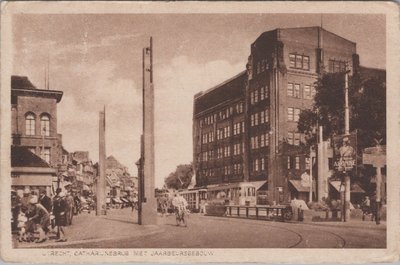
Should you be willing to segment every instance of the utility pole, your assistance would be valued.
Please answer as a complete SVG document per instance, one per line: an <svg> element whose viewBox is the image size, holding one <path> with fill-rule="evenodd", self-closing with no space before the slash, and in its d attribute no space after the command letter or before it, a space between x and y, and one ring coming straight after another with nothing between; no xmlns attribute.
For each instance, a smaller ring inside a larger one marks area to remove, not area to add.
<svg viewBox="0 0 400 265"><path fill-rule="evenodd" d="M106 184L105 180L106 168L106 158L105 135L105 105L104 110L99 113L99 162L98 167L99 171L99 175L97 183L96 196L97 201L96 206L96 215L106 215Z"/></svg>
<svg viewBox="0 0 400 265"><path fill-rule="evenodd" d="M349 172L345 171L345 190L344 203L345 217L344 221L346 221L350 220L350 207L351 193L350 188L351 190L351 184ZM347 137L350 133L349 116L349 99L348 92L349 94L348 79L348 75L349 71L347 70L347 66L346 64L345 81L345 134Z"/></svg>
<svg viewBox="0 0 400 265"><path fill-rule="evenodd" d="M153 72L153 51L152 38L150 38L150 46L143 49L143 133L144 137L143 142L144 151L143 162L143 179L144 183L142 192L144 192L142 212L141 220L143 225L153 224L157 224L157 207L155 195L155 162L154 139L154 95Z"/></svg>
<svg viewBox="0 0 400 265"><path fill-rule="evenodd" d="M313 159L312 146L310 146L310 185L309 198L309 202L312 202L313 196Z"/></svg>

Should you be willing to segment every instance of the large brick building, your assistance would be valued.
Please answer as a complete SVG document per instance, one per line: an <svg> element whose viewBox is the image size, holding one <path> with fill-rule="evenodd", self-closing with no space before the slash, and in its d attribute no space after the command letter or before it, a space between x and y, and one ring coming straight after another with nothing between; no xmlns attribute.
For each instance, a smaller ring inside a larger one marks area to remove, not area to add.
<svg viewBox="0 0 400 265"><path fill-rule="evenodd" d="M18 163L13 163L20 168L24 165L30 165L25 170L23 175L13 169L13 184L21 188L24 186L32 186L36 187L45 186L49 189L49 184L57 180L56 174L63 161L62 135L57 133L57 104L61 100L63 93L62 91L39 89L31 83L27 77L19 76L11 76L11 125L13 145L12 152L12 159L13 161L22 160ZM48 168L45 177L41 172L29 170L36 167L39 168ZM27 154L25 149L30 151L34 156L24 155L25 159L23 162L20 154Z"/></svg>
<svg viewBox="0 0 400 265"><path fill-rule="evenodd" d="M247 69L236 76L204 92L194 95L193 130L194 164L197 186L237 182L267 181L268 201L284 202L289 199L289 183L291 179L298 179L309 167L308 152L301 147L306 138L297 131L297 123L302 110L311 108L315 92L314 83L322 72L344 72L346 67L351 73L359 67L359 58L356 52L356 44L320 27L277 29L263 33L251 45L251 52L248 58Z"/></svg>

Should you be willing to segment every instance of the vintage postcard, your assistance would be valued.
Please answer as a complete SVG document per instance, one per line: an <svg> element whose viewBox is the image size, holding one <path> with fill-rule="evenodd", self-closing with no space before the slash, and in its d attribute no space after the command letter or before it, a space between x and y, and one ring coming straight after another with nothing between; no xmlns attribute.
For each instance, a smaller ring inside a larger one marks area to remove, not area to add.
<svg viewBox="0 0 400 265"><path fill-rule="evenodd" d="M44 263L152 262L193 263L211 262L306 263L343 263L394 262L399 260L399 121L399 11L396 3L384 2L261 2L2 2L1 7L1 250L1 258L7 262Z"/></svg>

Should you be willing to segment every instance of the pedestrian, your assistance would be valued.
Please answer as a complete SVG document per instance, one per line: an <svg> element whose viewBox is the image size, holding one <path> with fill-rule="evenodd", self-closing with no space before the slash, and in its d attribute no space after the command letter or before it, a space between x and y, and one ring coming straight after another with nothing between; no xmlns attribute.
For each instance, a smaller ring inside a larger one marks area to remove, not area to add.
<svg viewBox="0 0 400 265"><path fill-rule="evenodd" d="M371 216L371 221L376 221L377 213L377 207L376 194L374 191L373 196L371 196L370 202L371 208L370 206Z"/></svg>
<svg viewBox="0 0 400 265"><path fill-rule="evenodd" d="M39 203L38 204L38 199L35 194L31 199L30 203L33 207L34 216L30 218L36 225L37 226L37 230L39 233L39 237L36 243L41 243L47 240L47 234L49 230L50 220L50 216L47 210Z"/></svg>
<svg viewBox="0 0 400 265"><path fill-rule="evenodd" d="M187 208L188 204L185 198L178 193L180 192L176 192L175 195L175 196L172 201L172 205L173 205L175 209L176 219L176 223L178 227L182 221L184 225L186 228L187 226L186 218L187 216Z"/></svg>
<svg viewBox="0 0 400 265"><path fill-rule="evenodd" d="M64 227L67 225L67 204L66 200L65 195L62 191L61 188L57 188L56 192L56 196L53 199L53 212L55 219L55 224L57 227L57 238L56 242L63 242L67 241Z"/></svg>
<svg viewBox="0 0 400 265"><path fill-rule="evenodd" d="M72 221L74 214L75 204L74 199L71 193L71 191L67 191L67 193L65 197L66 202L67 206L66 211L67 225L72 225Z"/></svg>
<svg viewBox="0 0 400 265"><path fill-rule="evenodd" d="M371 204L370 200L368 196L365 196L365 198L362 203L362 210L363 214L362 218L363 222L365 220L365 216L371 213Z"/></svg>
<svg viewBox="0 0 400 265"><path fill-rule="evenodd" d="M40 189L39 194L39 202L50 214L52 211L52 202L51 198L46 195L46 190L44 189Z"/></svg>

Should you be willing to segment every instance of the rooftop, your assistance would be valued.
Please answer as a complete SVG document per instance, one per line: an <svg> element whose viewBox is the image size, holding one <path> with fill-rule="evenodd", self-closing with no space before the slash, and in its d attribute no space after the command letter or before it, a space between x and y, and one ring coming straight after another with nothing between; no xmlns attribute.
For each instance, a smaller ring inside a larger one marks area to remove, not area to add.
<svg viewBox="0 0 400 265"><path fill-rule="evenodd" d="M11 149L11 166L14 167L44 167L48 168L50 167L48 163L35 154L30 151L26 147L20 146L12 146Z"/></svg>

